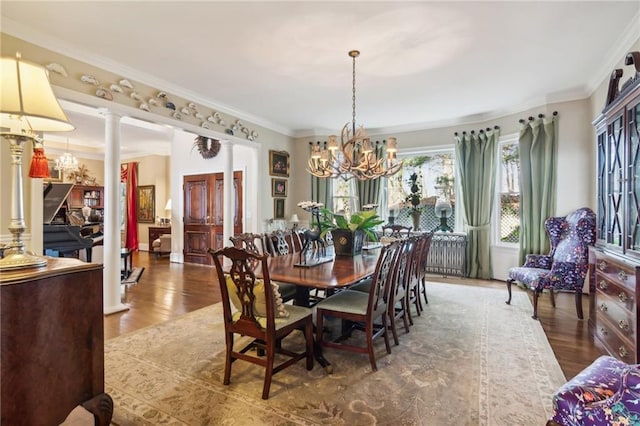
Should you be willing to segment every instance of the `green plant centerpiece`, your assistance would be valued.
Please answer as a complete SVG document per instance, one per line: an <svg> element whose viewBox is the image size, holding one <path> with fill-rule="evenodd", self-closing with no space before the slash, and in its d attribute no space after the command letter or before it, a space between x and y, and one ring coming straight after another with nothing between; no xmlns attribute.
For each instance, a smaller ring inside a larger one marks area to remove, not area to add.
<svg viewBox="0 0 640 426"><path fill-rule="evenodd" d="M329 231L332 236L336 256L337 255L354 256L361 253L365 235L371 241L377 241L377 236L373 229L384 222L380 219L375 210L367 210L351 214L349 220L342 215L336 214L326 209L320 209L324 219L321 222L321 237L325 237Z"/></svg>
<svg viewBox="0 0 640 426"><path fill-rule="evenodd" d="M409 215L411 216L413 224L413 230L418 232L420 217L423 207L421 204L422 198L422 191L419 174L413 171L408 180L410 192L405 198L405 203L408 203Z"/></svg>

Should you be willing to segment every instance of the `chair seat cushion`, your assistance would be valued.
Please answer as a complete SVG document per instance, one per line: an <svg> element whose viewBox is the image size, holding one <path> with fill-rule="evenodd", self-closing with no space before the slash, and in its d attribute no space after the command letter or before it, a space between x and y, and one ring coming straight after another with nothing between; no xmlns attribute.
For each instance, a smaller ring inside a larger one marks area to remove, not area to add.
<svg viewBox="0 0 640 426"><path fill-rule="evenodd" d="M277 330L289 325L307 316L312 315L312 311L310 308L302 307L294 305L284 305L284 308L287 312L287 318L277 317L275 319L275 329ZM267 318L263 316L255 316L258 322L262 328L266 328L267 324ZM233 321L239 320L242 312L236 311L232 316Z"/></svg>
<svg viewBox="0 0 640 426"><path fill-rule="evenodd" d="M367 311L369 294L361 291L348 290L344 290L329 297L320 302L316 306L316 308L321 309L348 313L365 315Z"/></svg>
<svg viewBox="0 0 640 426"><path fill-rule="evenodd" d="M523 284L532 289L536 288L538 282L541 277L549 273L548 269L533 268L525 267L514 267L509 270L509 279L519 282Z"/></svg>

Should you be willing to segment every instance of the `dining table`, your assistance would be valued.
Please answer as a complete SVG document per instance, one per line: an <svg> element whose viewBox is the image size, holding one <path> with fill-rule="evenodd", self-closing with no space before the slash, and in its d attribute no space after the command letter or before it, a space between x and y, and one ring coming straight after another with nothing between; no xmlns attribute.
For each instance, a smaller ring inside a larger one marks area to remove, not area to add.
<svg viewBox="0 0 640 426"><path fill-rule="evenodd" d="M363 249L361 254L350 256L336 256L331 246L327 247L326 252L319 254L312 252L302 255L298 252L277 256L269 256L267 260L270 280L297 285L294 305L310 307L310 292L314 289L324 290L329 294L337 290L345 288L373 275L381 251L378 244L370 249ZM330 362L324 358L321 347L316 342L314 346L315 358L327 373L332 373L333 369ZM261 266L257 265L254 271L256 277L263 277ZM228 263L225 262L225 272L227 272Z"/></svg>

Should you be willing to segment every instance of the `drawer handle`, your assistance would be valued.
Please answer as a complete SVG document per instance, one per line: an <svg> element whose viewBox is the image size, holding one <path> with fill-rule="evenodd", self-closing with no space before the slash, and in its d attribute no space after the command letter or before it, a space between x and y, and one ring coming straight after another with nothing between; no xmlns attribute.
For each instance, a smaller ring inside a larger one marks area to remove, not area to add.
<svg viewBox="0 0 640 426"><path fill-rule="evenodd" d="M598 264L598 268L602 271L604 271L606 269L607 265L605 261L604 260L602 261Z"/></svg>
<svg viewBox="0 0 640 426"><path fill-rule="evenodd" d="M599 288L602 290L606 290L608 287L608 285L606 281L602 280L599 283Z"/></svg>
<svg viewBox="0 0 640 426"><path fill-rule="evenodd" d="M628 354L628 352L624 346L620 346L622 347L619 347L619 351L618 353L621 358L625 358Z"/></svg>
<svg viewBox="0 0 640 426"><path fill-rule="evenodd" d="M628 300L628 296L624 292L620 292L622 293L619 293L618 297L620 301L621 302L623 303L627 301Z"/></svg>
<svg viewBox="0 0 640 426"><path fill-rule="evenodd" d="M601 327L600 332L603 336L607 336L608 335L608 331L603 327Z"/></svg>
<svg viewBox="0 0 640 426"><path fill-rule="evenodd" d="M629 329L629 325L628 321L624 320L620 320L619 323L619 325L620 329L625 330L625 331Z"/></svg>
<svg viewBox="0 0 640 426"><path fill-rule="evenodd" d="M603 312L607 312L608 311L608 307L607 307L606 303L602 303L600 306L600 310Z"/></svg>
<svg viewBox="0 0 640 426"><path fill-rule="evenodd" d="M619 279L623 281L626 281L627 279L627 275L624 271L620 271L618 274Z"/></svg>

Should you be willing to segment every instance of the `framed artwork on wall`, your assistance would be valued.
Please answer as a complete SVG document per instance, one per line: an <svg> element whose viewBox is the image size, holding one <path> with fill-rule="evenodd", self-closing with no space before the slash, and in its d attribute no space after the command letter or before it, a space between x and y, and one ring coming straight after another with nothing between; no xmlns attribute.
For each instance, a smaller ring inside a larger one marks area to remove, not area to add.
<svg viewBox="0 0 640 426"><path fill-rule="evenodd" d="M289 153L285 151L279 151L269 150L269 172L271 176L289 177L289 171L290 167L289 158Z"/></svg>
<svg viewBox="0 0 640 426"><path fill-rule="evenodd" d="M284 219L285 217L285 199L283 198L277 198L275 199L274 200L274 219Z"/></svg>
<svg viewBox="0 0 640 426"><path fill-rule="evenodd" d="M272 178L272 197L278 197L282 198L287 196L287 180L285 179Z"/></svg>
<svg viewBox="0 0 640 426"><path fill-rule="evenodd" d="M140 223L154 223L155 219L155 185L137 186L137 221Z"/></svg>
<svg viewBox="0 0 640 426"><path fill-rule="evenodd" d="M48 159L48 166L50 177L51 178L45 178L44 181L49 182L62 182L63 180L62 170L56 170L55 167L56 163L55 160Z"/></svg>

